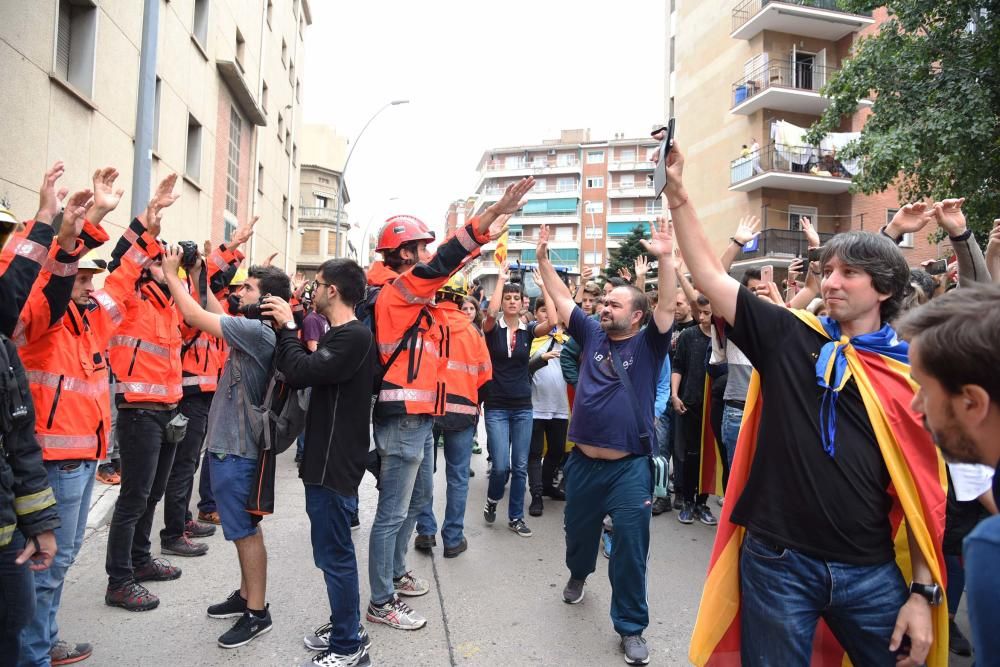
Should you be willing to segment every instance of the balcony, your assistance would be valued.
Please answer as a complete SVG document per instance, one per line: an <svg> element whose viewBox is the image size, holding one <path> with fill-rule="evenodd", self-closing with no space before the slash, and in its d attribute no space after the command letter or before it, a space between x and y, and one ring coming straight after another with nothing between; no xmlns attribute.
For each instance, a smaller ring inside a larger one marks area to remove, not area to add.
<svg viewBox="0 0 1000 667"><path fill-rule="evenodd" d="M544 159L534 159L500 160L488 161L485 166L485 176L494 177L502 175L511 176L526 176L531 175L535 176L566 173L581 173L582 163L576 156L569 158L559 158L550 156Z"/></svg>
<svg viewBox="0 0 1000 667"><path fill-rule="evenodd" d="M606 220L608 224L629 222L642 223L647 223L655 221L657 217L663 215L662 207L657 207L653 209L628 209L612 207L607 210Z"/></svg>
<svg viewBox="0 0 1000 667"><path fill-rule="evenodd" d="M748 40L765 30L835 41L875 23L870 13L856 14L841 10L836 0L745 0L737 4L732 13L732 38Z"/></svg>
<svg viewBox="0 0 1000 667"><path fill-rule="evenodd" d="M632 160L628 161L609 161L608 166L608 171L652 171L655 166L653 162L646 160Z"/></svg>
<svg viewBox="0 0 1000 667"><path fill-rule="evenodd" d="M608 190L608 198L635 198L654 197L655 193L652 181L648 182L622 183L611 184Z"/></svg>
<svg viewBox="0 0 1000 667"><path fill-rule="evenodd" d="M763 188L770 188L826 194L840 194L848 191L852 181L850 174L841 161L836 158L835 152L810 146L789 146L771 143L744 157L737 158L731 162L730 191L748 192Z"/></svg>
<svg viewBox="0 0 1000 667"><path fill-rule="evenodd" d="M732 114L750 115L762 108L820 116L830 104L830 100L819 92L830 76L840 69L801 62L794 65L784 62L766 64L732 84Z"/></svg>
<svg viewBox="0 0 1000 667"><path fill-rule="evenodd" d="M332 224L336 223L336 208L314 207L299 207L298 219L301 221L323 221ZM341 224L346 225L348 221L345 213L341 211Z"/></svg>
<svg viewBox="0 0 1000 667"><path fill-rule="evenodd" d="M567 195L578 194L580 191L580 183L577 182L571 185L558 185L540 188L538 183L526 194L525 199L533 199L550 198L554 195L558 195L564 197ZM498 185L487 185L480 194L480 201L496 201L501 198L506 188Z"/></svg>
<svg viewBox="0 0 1000 667"><path fill-rule="evenodd" d="M760 234L757 249L751 252L743 252L738 254L735 260L735 264L744 265L765 264L773 258L789 260L798 257L805 257L808 250L808 245L804 235L801 231L771 228L763 230ZM835 235L834 234L820 232L820 239L823 244Z"/></svg>

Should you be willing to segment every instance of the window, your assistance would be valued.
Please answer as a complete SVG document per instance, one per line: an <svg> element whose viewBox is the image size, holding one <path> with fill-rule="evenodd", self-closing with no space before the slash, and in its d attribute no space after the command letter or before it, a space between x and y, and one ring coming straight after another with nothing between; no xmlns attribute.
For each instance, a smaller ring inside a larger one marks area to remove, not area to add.
<svg viewBox="0 0 1000 667"><path fill-rule="evenodd" d="M317 180L318 180L319 183L324 184L330 184L330 179L322 176L319 176Z"/></svg>
<svg viewBox="0 0 1000 667"><path fill-rule="evenodd" d="M224 242L230 242L233 234L237 226L237 221L236 216L226 211L223 212L224 230Z"/></svg>
<svg viewBox="0 0 1000 667"><path fill-rule="evenodd" d="M604 205L603 202L585 202L585 213L592 214L603 213L604 209Z"/></svg>
<svg viewBox="0 0 1000 667"><path fill-rule="evenodd" d="M592 226L588 225L585 230L585 239L598 239L603 238L603 229L600 227Z"/></svg>
<svg viewBox="0 0 1000 667"><path fill-rule="evenodd" d="M584 261L585 265L598 266L602 264L603 257L601 252L586 252L584 257Z"/></svg>
<svg viewBox="0 0 1000 667"><path fill-rule="evenodd" d="M809 217L815 226L818 221L818 209L815 207L792 205L788 205L789 229L793 231L800 231L800 226L799 221L801 217Z"/></svg>
<svg viewBox="0 0 1000 667"><path fill-rule="evenodd" d="M282 196L282 207L281 211L282 213L282 219L286 221L288 220L288 201L289 201L287 196Z"/></svg>
<svg viewBox="0 0 1000 667"><path fill-rule="evenodd" d="M288 58L288 50L287 45L284 39L282 39L281 48L281 61L283 68L287 68Z"/></svg>
<svg viewBox="0 0 1000 667"><path fill-rule="evenodd" d="M504 157L504 169L517 169L523 167L523 162L519 156L515 155L509 155Z"/></svg>
<svg viewBox="0 0 1000 667"><path fill-rule="evenodd" d="M262 88L261 97L262 107L265 114L267 113L268 104L269 96L269 89L266 82L262 82Z"/></svg>
<svg viewBox="0 0 1000 667"><path fill-rule="evenodd" d="M554 241L574 241L574 233L573 235L574 227L572 226L557 226L555 229Z"/></svg>
<svg viewBox="0 0 1000 667"><path fill-rule="evenodd" d="M236 30L235 53L235 60L241 71L245 71L244 59L245 57L245 40L239 29Z"/></svg>
<svg viewBox="0 0 1000 667"><path fill-rule="evenodd" d="M235 106L232 106L230 116L227 174L226 200L225 209L235 216L238 216L241 147L242 133L242 120Z"/></svg>
<svg viewBox="0 0 1000 667"><path fill-rule="evenodd" d="M257 172L257 190L260 194L264 194L264 187L263 183L264 179L264 169L262 163L258 163Z"/></svg>
<svg viewBox="0 0 1000 667"><path fill-rule="evenodd" d="M575 177L570 176L568 177L559 177L557 180L557 192L564 192L575 191L577 188L577 183Z"/></svg>
<svg viewBox="0 0 1000 667"><path fill-rule="evenodd" d="M546 192L548 185L547 179L542 179L537 179L534 186L533 191L536 192Z"/></svg>
<svg viewBox="0 0 1000 667"><path fill-rule="evenodd" d="M632 213L634 210L634 200L621 200L618 208L620 213Z"/></svg>
<svg viewBox="0 0 1000 667"><path fill-rule="evenodd" d="M587 164L594 164L603 163L605 160L603 151L588 151L587 156Z"/></svg>
<svg viewBox="0 0 1000 667"><path fill-rule="evenodd" d="M604 188L604 177L588 177L586 180L586 188Z"/></svg>
<svg viewBox="0 0 1000 667"><path fill-rule="evenodd" d="M161 78L157 76L155 80L154 93L154 111L152 137L152 147L154 151L158 148L158 136L161 102L161 94L162 82Z"/></svg>
<svg viewBox="0 0 1000 667"><path fill-rule="evenodd" d="M575 159L573 154L567 153L561 153L557 155L557 166L568 166L575 163Z"/></svg>
<svg viewBox="0 0 1000 667"><path fill-rule="evenodd" d="M58 21L55 63L55 73L60 78L88 97L93 95L94 70L96 49L97 9L92 3L86 0L60 0L58 7Z"/></svg>
<svg viewBox="0 0 1000 667"><path fill-rule="evenodd" d="M532 157L532 167L542 168L547 166L547 157L543 155L536 155Z"/></svg>
<svg viewBox="0 0 1000 667"><path fill-rule="evenodd" d="M328 198L325 196L315 195L315 208L328 208Z"/></svg>
<svg viewBox="0 0 1000 667"><path fill-rule="evenodd" d="M266 11L266 19L268 27L271 28L272 24L273 12L273 0L267 0Z"/></svg>
<svg viewBox="0 0 1000 667"><path fill-rule="evenodd" d="M631 162L635 161L636 153L635 149L620 149L619 154L619 161L626 162Z"/></svg>
<svg viewBox="0 0 1000 667"><path fill-rule="evenodd" d="M632 174L624 174L620 176L619 183L619 188L624 189L635 188L634 175Z"/></svg>
<svg viewBox="0 0 1000 667"><path fill-rule="evenodd" d="M194 14L192 30L192 34L204 50L207 44L209 22L208 22L209 0L194 0Z"/></svg>
<svg viewBox="0 0 1000 667"><path fill-rule="evenodd" d="M190 113L188 118L187 135L185 173L189 178L197 182L200 177L202 126Z"/></svg>
<svg viewBox="0 0 1000 667"><path fill-rule="evenodd" d="M899 244L899 247L906 248L914 248L914 233L909 232L904 234ZM887 209L885 223L887 226L899 209L897 207L892 209Z"/></svg>
<svg viewBox="0 0 1000 667"><path fill-rule="evenodd" d="M658 199L653 199L651 200L647 200L645 204L645 209L647 214L658 214L662 213L662 202Z"/></svg>
<svg viewBox="0 0 1000 667"><path fill-rule="evenodd" d="M320 255L320 230L303 230L301 237L300 253L304 255Z"/></svg>

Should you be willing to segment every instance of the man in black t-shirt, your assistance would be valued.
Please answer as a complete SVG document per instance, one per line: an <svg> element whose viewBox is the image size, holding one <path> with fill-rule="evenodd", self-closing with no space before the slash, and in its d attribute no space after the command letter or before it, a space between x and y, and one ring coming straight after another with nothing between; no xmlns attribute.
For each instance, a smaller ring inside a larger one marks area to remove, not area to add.
<svg viewBox="0 0 1000 667"><path fill-rule="evenodd" d="M316 311L331 324L311 355L297 336L290 306L273 296L264 305L265 313L274 317L278 332L276 365L291 386L299 388L311 387L310 405L306 416L304 460L299 473L305 487L306 509L310 519L314 563L324 573L331 612L328 622L303 639L308 648L320 651L308 665L368 665L368 635L360 623L359 577L351 530L351 518L358 510L358 490L368 457L372 389L376 364L376 352L371 331L355 317L354 305L363 299L366 281L364 270L351 259L331 259L323 263L318 270L314 296Z"/></svg>
<svg viewBox="0 0 1000 667"><path fill-rule="evenodd" d="M810 665L818 621L822 618L854 665L922 665L934 636L931 605L941 601L926 555L908 532L913 578L912 595L897 565L890 519L890 476L855 377L849 376L842 388L826 390L817 383L817 361L821 353L840 354L832 341L787 309L758 298L726 273L699 223L682 182L683 157L676 148L668 156L668 183L666 191L680 249L700 290L711 300L713 311L729 323L729 337L744 352L760 376L762 403L755 447L742 494L726 503L722 519L746 528L739 560L740 609L737 618L700 618L692 643L692 654L708 650L720 654L733 648L707 639L702 628L723 623L739 623L739 659L743 665ZM822 293L833 321L827 323L847 345L858 346L879 333L880 340L895 341L886 323L899 311L910 273L902 254L885 235L848 231L829 240L822 253ZM910 647L900 646L904 633L910 638ZM821 404L833 407L821 418ZM896 664L897 651L909 655Z"/></svg>

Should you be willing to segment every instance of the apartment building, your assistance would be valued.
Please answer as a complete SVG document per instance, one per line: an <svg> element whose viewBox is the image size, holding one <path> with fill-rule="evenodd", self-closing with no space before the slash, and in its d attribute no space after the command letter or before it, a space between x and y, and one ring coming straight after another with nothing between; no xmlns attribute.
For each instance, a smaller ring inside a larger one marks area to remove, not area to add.
<svg viewBox="0 0 1000 667"><path fill-rule="evenodd" d="M856 113L841 120L840 132L829 134L819 147L808 145L801 136L820 116L831 102L819 90L849 56L857 37L877 30L886 13L884 8L865 15L842 11L835 0L667 0L667 71L665 113L677 119L677 140L686 156L686 185L714 244L721 252L740 217L750 214L760 217L764 229L756 250L739 256L736 267L772 264L779 271L805 252L805 240L799 228L799 218L809 216L825 240L834 233L854 229L876 231L887 223L899 205L894 189L872 196L850 193L852 178L859 166L841 158L837 152L860 131L870 112L871 101L862 101ZM901 246L912 266L939 253L924 232L917 238L906 238Z"/></svg>
<svg viewBox="0 0 1000 667"><path fill-rule="evenodd" d="M584 265L599 268L607 263L608 255L636 225L647 224L661 212L660 203L653 195L653 165L648 158L657 143L649 137L629 138L617 133L612 139L592 140L588 129L562 130L559 139L547 140L539 144L490 149L484 152L478 164L479 177L472 211L479 213L500 198L507 186L528 175L536 177L535 187L528 193L526 205L510 221L508 260L512 265L536 263L536 236L541 225L547 225L550 233L550 257L556 266L577 274ZM497 266L493 259L495 243L484 245L481 261L473 272L473 276L496 276Z"/></svg>
<svg viewBox="0 0 1000 667"><path fill-rule="evenodd" d="M122 2L103 0L41 0L0 3L0 77L9 103L0 120L5 155L0 168L0 196L8 197L19 217L30 218L37 206L37 190L46 167L59 158L68 166L61 184L74 189L88 187L93 170L111 164L120 170L119 185L126 189L124 201L106 224L112 234L127 226L130 214L145 206L145 194L134 198L133 174L139 173L139 184L154 184L171 172L182 176L175 190L182 195L163 220L165 239L223 242L239 222L257 214L261 218L248 250L258 260L277 252L276 264L291 268L294 252L292 238L298 198L298 129L301 113L305 31L311 23L309 0L153 0ZM144 28L153 47L144 49L156 80L146 97L140 91L140 62L143 56ZM144 145L140 110L152 108L152 150L137 154L136 145Z"/></svg>
<svg viewBox="0 0 1000 667"><path fill-rule="evenodd" d="M304 125L301 134L300 197L298 213L298 251L295 270L304 272L311 279L320 265L328 258L347 256L357 258L359 251L351 246L348 239L350 225L347 213L343 210L350 200L346 183L341 186L343 168L348 150L347 138L336 134L332 127L320 125ZM343 202L338 220L337 192L342 192Z"/></svg>

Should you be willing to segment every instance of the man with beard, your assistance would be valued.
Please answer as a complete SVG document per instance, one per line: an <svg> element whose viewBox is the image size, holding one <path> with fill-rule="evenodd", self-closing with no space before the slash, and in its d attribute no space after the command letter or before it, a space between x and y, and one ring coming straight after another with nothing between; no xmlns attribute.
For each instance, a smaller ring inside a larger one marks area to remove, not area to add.
<svg viewBox="0 0 1000 667"><path fill-rule="evenodd" d="M1000 349L997 344L997 333L1000 329L1000 284L979 284L950 292L907 314L896 326L899 333L910 340L911 376L920 386L912 401L913 410L923 415L924 424L947 459L958 462L983 464L993 467L1000 465L1000 366ZM975 652L982 662L1000 657L1000 635L995 630L1000 611L1000 515L982 521L966 538L963 550L970 622ZM1000 476L993 474L993 499L1000 495Z"/></svg>
<svg viewBox="0 0 1000 667"><path fill-rule="evenodd" d="M547 254L548 229L541 227L537 252L542 280L561 321L568 322L568 331L582 346L580 378L568 436L577 444L564 465L567 504L565 509L566 563L571 575L562 594L564 602L575 605L583 600L585 580L596 568L596 546L606 514L610 516L616 529L608 569L612 587L611 616L628 664L647 664L650 656L642 633L647 626L646 575L653 486L651 462L655 392L660 369L669 351L674 312L673 240L666 221L661 218L649 241L642 241L646 251L659 258L658 303L649 326L642 326L650 312L647 297L630 284L613 288L600 309L600 323L594 321L575 305L567 287L561 282Z"/></svg>

